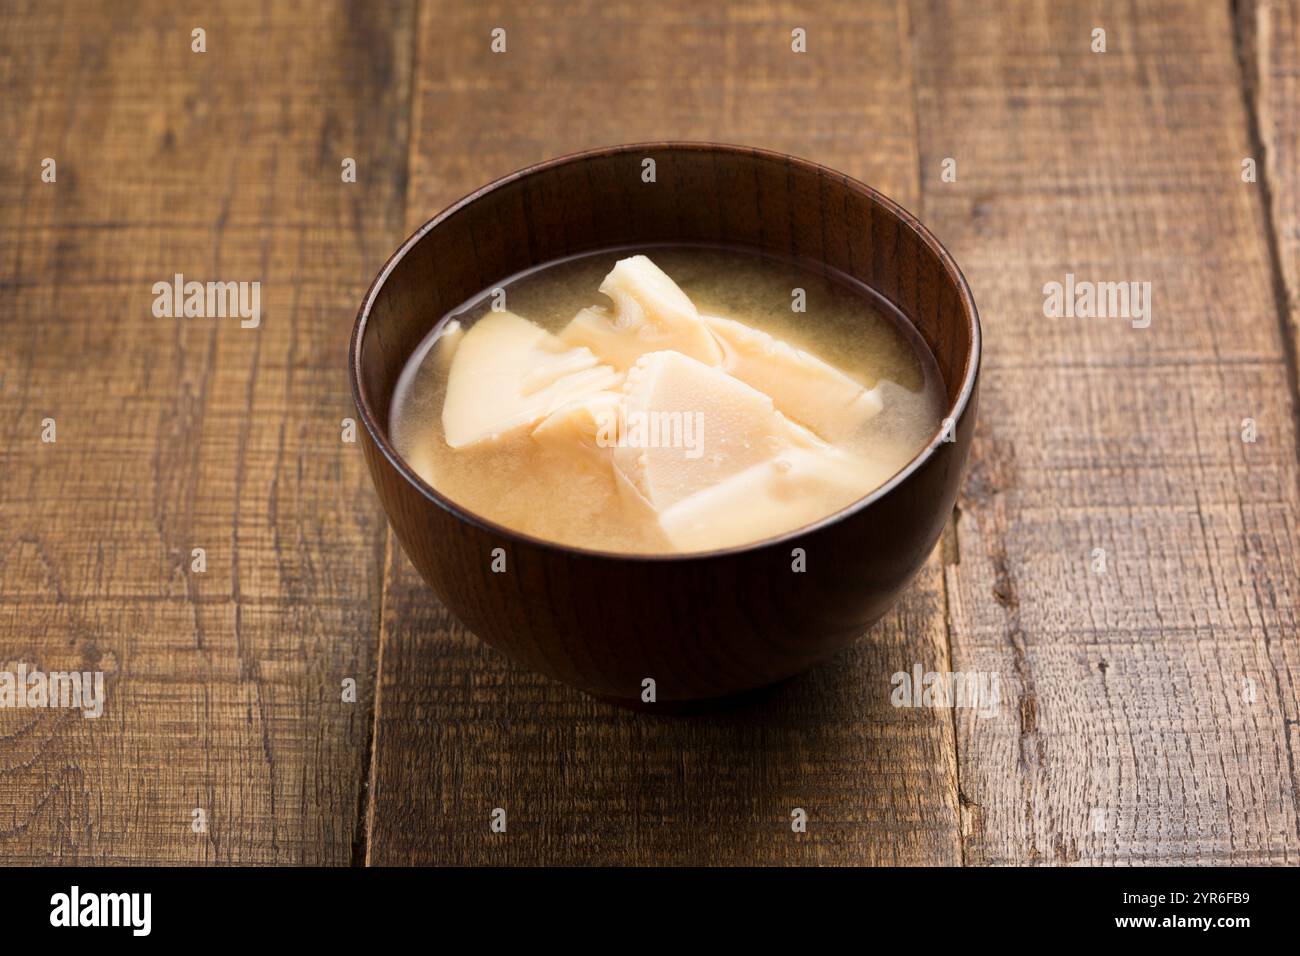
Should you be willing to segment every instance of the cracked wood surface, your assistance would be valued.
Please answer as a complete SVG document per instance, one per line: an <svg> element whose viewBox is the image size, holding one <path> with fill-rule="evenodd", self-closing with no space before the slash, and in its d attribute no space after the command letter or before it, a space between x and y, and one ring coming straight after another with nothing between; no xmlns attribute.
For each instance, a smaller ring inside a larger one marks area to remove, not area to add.
<svg viewBox="0 0 1300 956"><path fill-rule="evenodd" d="M1294 333L1297 295L1297 2L1118 4L888 2L699 4L438 2L182 5L8 5L0 14L0 209L0 468L0 660L108 672L106 716L88 721L64 711L0 710L0 862L745 863L1297 862L1300 850L1296 797L1298 520ZM352 316L368 281L406 232L467 191L527 163L590 146L662 137L742 142L807 156L875 185L921 216L963 265L982 313L986 348L978 435L957 517L901 605L842 658L730 711L684 719L625 714L510 666L451 620L390 542L356 447L340 442L340 420L351 413L343 358ZM151 285L178 272L191 279L261 280L263 324L153 318ZM918 665L998 674L1004 702L994 714L891 707L889 674ZM1151 282L1152 324L1044 318L1042 285L1070 273L1082 280ZM509 809L508 835L487 832L496 806ZM790 833L791 808L808 810L808 833ZM507 28L507 54L487 49L495 26ZM42 158L57 159L58 183L41 183ZM790 52L792 28L807 30L807 54ZM340 182L342 158L357 159L357 183ZM193 27L207 29L207 53L190 52ZM206 549L207 572L190 572L191 548ZM39 441L44 418L57 420L57 443ZM1107 52L1090 51L1095 27L1106 29ZM1257 160L1258 182L1241 181L1245 158ZM359 683L355 704L340 700L347 677Z"/></svg>
<svg viewBox="0 0 1300 956"><path fill-rule="evenodd" d="M341 443L340 420L352 412L344 359L352 314L374 270L401 237L412 8L242 2L212 6L150 3L5 5L0 13L0 207L0 425L4 430L0 500L0 662L108 672L106 713L91 721L66 710L0 710L0 863L348 863L352 856L369 731L385 525L356 446ZM261 281L261 325L243 330L237 320L154 318L152 285L178 273L191 280ZM358 160L358 183L344 187L339 173L345 155ZM342 702L341 682L358 681L358 703ZM205 28L207 52L191 52L191 30ZM56 183L39 178L44 157L56 159ZM39 440L46 417L56 420L55 444ZM195 547L205 549L206 572L190 571ZM194 810L203 810L207 831L196 832Z"/></svg>
<svg viewBox="0 0 1300 956"><path fill-rule="evenodd" d="M1262 190L1241 180L1241 159L1253 153L1229 6L1197 3L1088 8L1026 1L975 14L966 4L932 3L915 22L916 35L933 37L917 61L922 168L958 156L957 183L922 177L925 214L961 264L982 310L986 345L979 428L956 528L961 562L945 569L956 668L1000 673L1009 698L998 720L957 712L963 840L966 862L1295 863L1299 853L1293 731L1300 653L1297 643L1297 469L1290 376L1276 306ZM1042 286L1069 273L1086 280L1151 282L1153 304L1149 328L1121 319L1045 319ZM1107 30L1107 53L1090 52L1093 27ZM1242 441L1244 418L1257 421L1258 441ZM1095 549L1104 549L1105 572L1095 574Z"/></svg>

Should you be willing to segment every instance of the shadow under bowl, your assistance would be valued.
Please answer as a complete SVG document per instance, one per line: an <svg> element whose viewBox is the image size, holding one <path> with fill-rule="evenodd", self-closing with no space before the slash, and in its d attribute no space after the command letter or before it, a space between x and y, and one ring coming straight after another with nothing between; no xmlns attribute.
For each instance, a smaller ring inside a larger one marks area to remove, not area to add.
<svg viewBox="0 0 1300 956"><path fill-rule="evenodd" d="M505 177L464 198L423 225L389 259L367 292L350 341L349 369L366 460L390 524L406 554L442 602L472 632L523 665L616 703L641 707L644 681L652 679L658 704L677 708L766 686L801 672L854 642L891 607L932 550L953 508L974 430L980 350L979 320L970 290L949 254L912 215L871 188L814 163L763 150L713 144L664 142L603 148L552 160ZM509 530L462 508L420 479L394 449L387 429L393 392L408 358L442 316L507 277L551 260L606 248L673 242L744 247L846 274L879 292L911 323L932 352L944 382L949 420L907 466L874 492L811 526L745 546L685 555L616 554L565 546ZM641 179L646 158L655 160L655 182ZM505 554L506 572L493 572L493 554ZM802 549L804 570L795 572L794 549Z"/></svg>

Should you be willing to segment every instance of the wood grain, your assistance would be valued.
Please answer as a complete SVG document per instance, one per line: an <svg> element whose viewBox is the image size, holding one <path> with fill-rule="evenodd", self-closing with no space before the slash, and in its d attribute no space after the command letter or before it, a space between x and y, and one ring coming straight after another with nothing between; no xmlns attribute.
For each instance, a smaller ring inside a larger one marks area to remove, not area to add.
<svg viewBox="0 0 1300 956"><path fill-rule="evenodd" d="M188 6L153 3L5 5L0 29L4 150L0 159L3 481L0 485L0 661L108 671L107 712L95 721L65 711L0 710L0 859L7 863L347 863L351 859L367 749L384 530L357 447L341 442L340 419L349 413L344 359L351 316L374 268L401 236L412 8L408 5L238 3ZM154 318L152 284L177 273L196 280L261 281L261 326L242 330L237 319ZM356 704L342 703L341 682L351 676L360 685ZM358 182L340 181L344 156L358 160ZM57 182L41 182L42 158L57 159ZM57 420L57 443L40 442L45 417ZM206 548L206 573L190 571L194 547ZM190 50L195 26L207 31L206 53ZM206 811L206 833L191 828L195 807Z"/></svg>
<svg viewBox="0 0 1300 956"><path fill-rule="evenodd" d="M1294 380L1299 381L1297 354L1300 350L1300 169L1295 158L1300 155L1300 0L1239 0L1235 5L1239 56L1243 65L1244 79L1259 185L1267 207L1275 274L1275 287L1285 334L1289 346L1288 357ZM1300 393L1293 393L1292 402L1300 416Z"/></svg>
<svg viewBox="0 0 1300 956"><path fill-rule="evenodd" d="M1295 863L1300 854L1296 756L1300 748L1295 361L1300 258L1295 0L1114 2L632 3L358 3L96 4L71 1L0 8L0 662L108 672L106 716L0 710L0 863L308 862ZM953 251L972 283L987 333L980 434L957 525L899 609L843 659L734 709L703 717L650 719L613 710L505 663L449 618L392 544L355 447L341 443L347 326L368 280L403 234L464 192L524 164L590 146L664 138L731 140L805 155L871 183L918 213ZM999 674L1006 701L997 717L889 707L887 675L916 663L943 671L954 666ZM255 332L225 320L152 318L152 284L178 272L195 279L261 280L263 323ZM1152 282L1153 324L1044 318L1042 285L1065 277ZM488 812L508 808L508 835L488 833ZM791 807L808 809L809 833L790 833ZM207 548L207 573L189 572L191 547ZM343 677L359 681L357 704L339 701ZM358 182L340 183L342 157L358 160ZM507 53L488 52L493 27L507 29ZM190 52L193 27L208 30L208 53ZM807 29L808 53L790 52L793 28ZM1107 53L1089 51L1093 28L1107 29ZM58 160L57 183L40 182L43 158ZM1245 157L1259 160L1259 182L1241 182ZM43 418L57 419L57 443L40 442ZM207 810L208 832L192 832L193 808ZM957 160L957 182L940 179L942 159ZM1242 442L1242 419L1257 421L1258 441ZM1107 550L1106 574L1090 570L1096 547Z"/></svg>
<svg viewBox="0 0 1300 956"><path fill-rule="evenodd" d="M1262 192L1240 179L1241 161L1252 149L1227 4L1169 3L1088 5L1018 2L989 9L936 1L923 6L915 21L924 213L965 269L981 308L987 345L980 425L957 528L960 561L947 568L955 666L999 673L1009 698L998 720L958 720L964 858L969 863L1294 863L1300 854L1296 797L1295 714L1300 665L1297 641L1297 471L1289 372L1279 329ZM1149 329L1122 319L1046 319L1042 286L1069 273L1081 279L1151 282L1154 308ZM957 158L958 180L945 184L936 173L943 156ZM1090 52L1091 30L1107 29L1107 52ZM1245 417L1259 423L1256 443L1241 439ZM1106 549L1106 573L1093 573L1095 548Z"/></svg>
<svg viewBox="0 0 1300 956"><path fill-rule="evenodd" d="M919 662L927 669L947 670L942 584L936 556L899 607L848 655L734 711L688 718L654 718L623 712L506 664L449 618L395 546L387 577L368 861L375 863L957 863L958 857L952 725L946 712L897 710L889 704L889 675ZM422 5L408 227L492 177L550 156L596 145L660 138L732 141L808 155L871 183L907 205L917 198L907 18L895 5L817 5L797 11L769 3L726 6L608 3L513 5ZM488 815L498 806L507 810L507 834L491 834ZM490 31L499 25L507 30L507 53L489 53ZM797 806L809 812L808 833L792 833L789 813ZM791 29L807 30L809 54L791 53Z"/></svg>

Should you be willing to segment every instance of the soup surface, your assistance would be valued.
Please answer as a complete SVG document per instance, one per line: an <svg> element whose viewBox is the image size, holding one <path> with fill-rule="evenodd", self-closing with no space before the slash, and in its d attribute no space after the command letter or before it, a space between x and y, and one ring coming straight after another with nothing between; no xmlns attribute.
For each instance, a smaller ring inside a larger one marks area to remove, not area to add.
<svg viewBox="0 0 1300 956"><path fill-rule="evenodd" d="M408 361L395 392L389 430L398 452L429 485L482 518L533 536L593 550L641 553L682 553L742 545L814 523L878 488L920 452L940 428L945 402L941 379L930 352L907 322L871 290L843 276L830 277L793 263L735 249L694 246L608 250L548 264L503 282L442 319Z"/></svg>

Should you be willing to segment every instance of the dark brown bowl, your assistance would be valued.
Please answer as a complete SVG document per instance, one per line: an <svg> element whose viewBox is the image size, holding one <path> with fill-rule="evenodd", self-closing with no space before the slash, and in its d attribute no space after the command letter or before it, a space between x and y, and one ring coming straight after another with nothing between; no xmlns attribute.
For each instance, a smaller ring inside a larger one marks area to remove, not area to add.
<svg viewBox="0 0 1300 956"><path fill-rule="evenodd" d="M887 611L928 557L953 507L974 429L981 338L976 308L965 280L947 252L914 217L875 190L811 162L767 151L711 144L663 142L605 148L556 159L507 176L456 203L427 222L395 252L372 283L358 315L350 347L350 375L370 472L397 539L437 596L469 629L510 657L531 668L620 704L640 705L644 679L653 678L659 707L727 696L791 677L854 642ZM913 324L932 350L945 383L953 427L948 441L942 432L887 484L841 511L805 528L743 547L679 556L624 555L564 546L515 532L468 512L422 481L395 451L388 434L390 403L402 366L435 323L450 310L507 277L548 260L609 247L681 241L738 245L835 268L884 294ZM656 182L642 182L643 159L656 160ZM506 573L492 572L493 550L506 555ZM806 571L793 571L795 548L805 551Z"/></svg>

